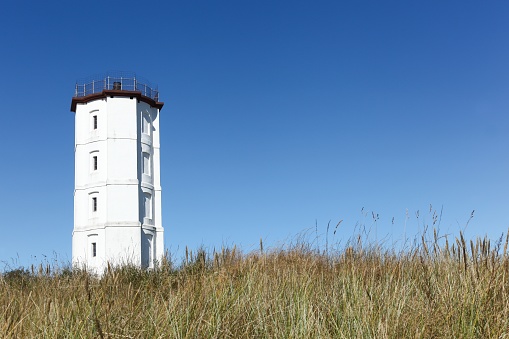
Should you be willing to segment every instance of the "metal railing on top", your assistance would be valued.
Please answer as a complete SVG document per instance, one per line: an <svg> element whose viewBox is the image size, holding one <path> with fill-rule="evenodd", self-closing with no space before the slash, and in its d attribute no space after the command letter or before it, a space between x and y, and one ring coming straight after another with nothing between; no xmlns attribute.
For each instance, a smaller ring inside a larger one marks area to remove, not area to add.
<svg viewBox="0 0 509 339"><path fill-rule="evenodd" d="M100 93L104 90L115 90L138 91L144 96L148 97L156 101L159 101L159 91L151 87L147 81L135 75L123 75L115 76L107 75L105 76L97 76L88 80L83 80L76 83L75 92L75 97L81 97L97 93Z"/></svg>

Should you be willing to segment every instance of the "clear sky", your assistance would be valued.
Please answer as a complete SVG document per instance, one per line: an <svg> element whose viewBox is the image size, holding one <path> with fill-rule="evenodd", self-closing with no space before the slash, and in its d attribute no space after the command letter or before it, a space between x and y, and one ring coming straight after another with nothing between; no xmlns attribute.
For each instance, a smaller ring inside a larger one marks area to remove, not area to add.
<svg viewBox="0 0 509 339"><path fill-rule="evenodd" d="M509 2L505 1L195 1L75 1L69 2L7 1L0 10L0 92L2 116L0 210L1 216L0 265L25 265L46 260L70 261L73 218L74 160L74 114L69 110L76 80L114 70L135 72L158 86L165 105L161 113L161 165L166 248L179 257L186 245L194 249L202 245L209 250L235 244L245 251L257 249L261 237L267 246L285 245L302 235L315 239L315 222L322 239L330 219L332 228L342 219L336 235L329 234L329 241L345 241L363 226L372 231L370 237L397 244L406 236L412 238L426 225L432 226L434 210L441 214L440 234L456 234L466 228L467 237L485 236L496 239L509 228Z"/></svg>

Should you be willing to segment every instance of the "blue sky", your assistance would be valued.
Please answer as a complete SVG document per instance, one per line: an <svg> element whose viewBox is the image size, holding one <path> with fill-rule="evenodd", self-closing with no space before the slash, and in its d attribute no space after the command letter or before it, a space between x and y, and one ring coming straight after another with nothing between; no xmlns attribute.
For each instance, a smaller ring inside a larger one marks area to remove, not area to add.
<svg viewBox="0 0 509 339"><path fill-rule="evenodd" d="M426 225L432 225L432 211L442 212L440 233L457 234L466 227L467 237L486 236L496 239L509 228L509 43L509 3L466 1L258 1L72 2L9 2L0 11L1 80L0 85L3 118L0 209L1 215L0 262L14 267L47 260L70 261L73 220L74 160L74 115L69 109L76 79L116 70L135 72L158 86L165 105L161 114L163 212L166 247L178 257L186 245L193 249L202 245L209 249L236 244L246 251L257 249L260 237L268 247L287 244L300 236L315 237L315 223L322 240L329 220L333 226L343 219L336 235L328 240L344 242L363 226L372 230L370 237L397 244L406 236L412 239ZM375 223L371 212L380 216Z"/></svg>

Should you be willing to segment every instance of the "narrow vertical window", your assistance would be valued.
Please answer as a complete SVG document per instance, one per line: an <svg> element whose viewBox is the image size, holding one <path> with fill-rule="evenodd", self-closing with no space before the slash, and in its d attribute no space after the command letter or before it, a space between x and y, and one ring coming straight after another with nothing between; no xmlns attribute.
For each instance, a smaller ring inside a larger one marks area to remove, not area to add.
<svg viewBox="0 0 509 339"><path fill-rule="evenodd" d="M97 253L96 254L97 247L96 249L96 244L94 241L92 244L92 249L91 247L92 253L92 257L96 257Z"/></svg>
<svg viewBox="0 0 509 339"><path fill-rule="evenodd" d="M99 153L99 151L97 150L93 150L95 151L90 152L89 157L89 164L90 172L92 173L98 171Z"/></svg>
<svg viewBox="0 0 509 339"><path fill-rule="evenodd" d="M96 130L97 130L98 126L97 115L94 115L93 118L93 129Z"/></svg>
<svg viewBox="0 0 509 339"><path fill-rule="evenodd" d="M150 268L152 268L154 263L153 262L153 236L149 234L146 234L148 249L147 247L148 253L148 265L146 265Z"/></svg>
<svg viewBox="0 0 509 339"><path fill-rule="evenodd" d="M149 263L149 267L152 267L153 265L153 239L152 235L148 235L148 243Z"/></svg>
<svg viewBox="0 0 509 339"><path fill-rule="evenodd" d="M96 212L97 210L97 197L92 197L92 212Z"/></svg>
<svg viewBox="0 0 509 339"><path fill-rule="evenodd" d="M144 193L144 206L145 218L151 219L152 217L152 203L151 194L147 193Z"/></svg>
<svg viewBox="0 0 509 339"><path fill-rule="evenodd" d="M148 114L147 113L143 113L142 116L142 133L146 134L150 134L150 118Z"/></svg>
<svg viewBox="0 0 509 339"><path fill-rule="evenodd" d="M149 175L151 174L150 167L150 154L145 152L143 152L143 168L142 170L144 174Z"/></svg>

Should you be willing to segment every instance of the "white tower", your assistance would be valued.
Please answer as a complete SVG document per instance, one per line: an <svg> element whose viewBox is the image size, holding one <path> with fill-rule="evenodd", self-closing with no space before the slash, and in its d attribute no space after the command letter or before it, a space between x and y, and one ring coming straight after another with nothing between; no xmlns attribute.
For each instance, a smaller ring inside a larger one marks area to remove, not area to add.
<svg viewBox="0 0 509 339"><path fill-rule="evenodd" d="M159 115L163 103L158 101L158 91L150 87L147 82L133 75L118 77L106 76L76 84L76 91L71 104L71 111L75 113L75 179L74 202L74 225L72 245L72 263L80 267L84 266L101 274L107 265L131 264L144 268L151 268L164 254L164 246L161 205Z"/></svg>

